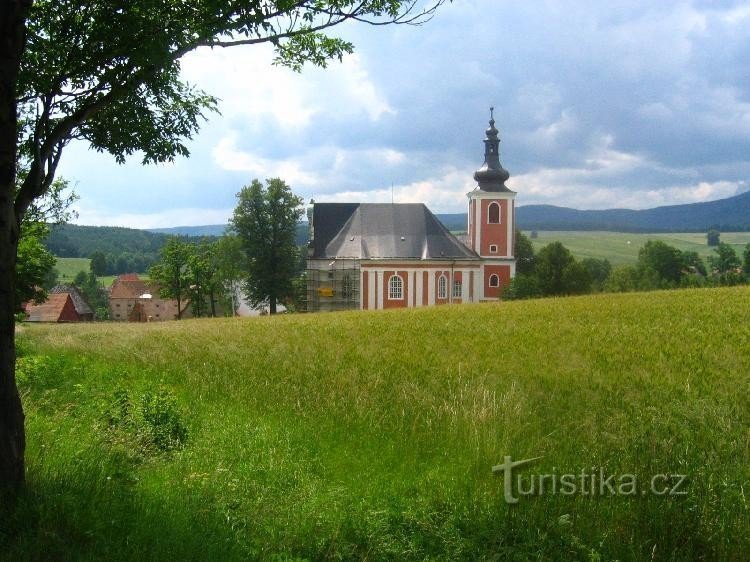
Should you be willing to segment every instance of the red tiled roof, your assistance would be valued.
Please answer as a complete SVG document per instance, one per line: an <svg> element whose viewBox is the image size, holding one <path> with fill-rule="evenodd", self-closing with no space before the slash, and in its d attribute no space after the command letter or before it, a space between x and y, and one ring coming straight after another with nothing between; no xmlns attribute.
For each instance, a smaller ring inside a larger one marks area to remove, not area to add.
<svg viewBox="0 0 750 562"><path fill-rule="evenodd" d="M30 304L26 310L29 316L28 321L47 322L56 322L60 321L67 303L70 301L70 307L75 311L70 295L67 293L54 293L49 295L47 300L40 304Z"/></svg>
<svg viewBox="0 0 750 562"><path fill-rule="evenodd" d="M147 284L141 280L123 280L119 278L113 282L110 294L110 298L137 298L148 292Z"/></svg>

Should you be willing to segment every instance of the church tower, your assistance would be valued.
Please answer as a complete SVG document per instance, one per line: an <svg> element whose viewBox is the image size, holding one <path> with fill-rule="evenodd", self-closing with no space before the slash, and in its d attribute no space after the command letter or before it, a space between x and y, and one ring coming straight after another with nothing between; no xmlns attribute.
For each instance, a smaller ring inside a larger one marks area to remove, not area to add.
<svg viewBox="0 0 750 562"><path fill-rule="evenodd" d="M484 141L485 148L484 163L480 169L475 172L474 177L478 184L476 188L468 194L468 225L469 245L482 259L481 272L477 280L476 294L482 295L484 299L496 299L500 296L503 286L507 285L515 274L514 244L515 240L515 193L505 186L505 182L509 179L510 173L501 166L499 154L499 146L500 142L494 119L494 108L490 108L491 117Z"/></svg>

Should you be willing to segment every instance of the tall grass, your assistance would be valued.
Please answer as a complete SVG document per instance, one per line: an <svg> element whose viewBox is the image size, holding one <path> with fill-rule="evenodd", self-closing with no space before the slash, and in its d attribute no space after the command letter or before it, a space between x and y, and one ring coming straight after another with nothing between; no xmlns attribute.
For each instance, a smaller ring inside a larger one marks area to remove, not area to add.
<svg viewBox="0 0 750 562"><path fill-rule="evenodd" d="M735 288L583 297L398 311L188 321L143 325L23 326L19 375L28 417L28 491L0 520L0 556L48 559L274 559L739 560L750 557L750 329L750 289ZM610 474L634 474L641 480L660 473L687 474L686 496L537 495L506 505L501 480L490 471L506 454L518 459L542 456L523 473L575 473L600 466ZM140 433L107 422L113 401L124 390L137 406L140 397L162 392L174 399L172 414L187 427L185 446L163 451L145 446Z"/></svg>

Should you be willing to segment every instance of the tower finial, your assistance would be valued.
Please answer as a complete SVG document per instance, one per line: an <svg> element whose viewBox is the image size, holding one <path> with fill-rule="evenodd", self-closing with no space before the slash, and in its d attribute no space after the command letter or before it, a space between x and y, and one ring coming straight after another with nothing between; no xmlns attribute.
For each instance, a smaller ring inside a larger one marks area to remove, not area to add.
<svg viewBox="0 0 750 562"><path fill-rule="evenodd" d="M474 178L479 184L479 188L484 191L492 192L501 191L509 191L504 183L509 177L509 172L502 167L499 158L499 148L500 140L498 136L499 132L495 126L494 115L494 106L489 108L491 117L484 142L485 146L485 158L483 166L474 174Z"/></svg>

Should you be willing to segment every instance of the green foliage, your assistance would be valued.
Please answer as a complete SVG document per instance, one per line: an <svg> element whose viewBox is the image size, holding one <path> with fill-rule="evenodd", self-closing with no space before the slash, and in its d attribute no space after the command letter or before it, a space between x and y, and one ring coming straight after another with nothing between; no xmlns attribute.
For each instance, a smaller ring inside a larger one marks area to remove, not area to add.
<svg viewBox="0 0 750 562"><path fill-rule="evenodd" d="M688 273L694 273L705 277L708 274L704 263L699 254L694 251L683 251L682 254L683 263Z"/></svg>
<svg viewBox="0 0 750 562"><path fill-rule="evenodd" d="M85 272L81 271L74 280L74 284L94 312L94 318L97 320L104 320L109 319L109 298L106 290L93 271Z"/></svg>
<svg viewBox="0 0 750 562"><path fill-rule="evenodd" d="M503 290L501 298L508 300L518 300L541 297L542 295L536 275L517 273L515 277L511 279L510 285Z"/></svg>
<svg viewBox="0 0 750 562"><path fill-rule="evenodd" d="M608 292L626 292L635 291L638 286L638 271L636 267L631 265L620 265L613 268L604 284L604 290Z"/></svg>
<svg viewBox="0 0 750 562"><path fill-rule="evenodd" d="M46 357L50 364L20 384L27 403L29 485L11 513L0 503L0 551L5 559L104 560L254 560L277 559L338 560L744 560L750 549L750 522L747 517L747 431L749 354L738 352L748 347L748 287L739 287L463 305L392 311L280 316L274 319L209 319L201 322L99 325L26 325L20 334L24 357ZM507 453L515 460L542 456L519 474L578 473L584 468L603 467L607 474L635 474L645 484L654 473L688 474L686 497L622 497L539 494L509 507L503 500L503 482L490 471ZM118 389L127 389L126 409L115 420L141 418L145 391L156 393L167 387L178 400L180 420L190 429L186 447L167 454L141 444L138 433L119 420L111 429L103 411Z"/></svg>
<svg viewBox="0 0 750 562"><path fill-rule="evenodd" d="M535 259L533 245L530 239L519 230L516 230L514 253L516 260L516 270L517 274L527 275L534 272L535 264Z"/></svg>
<svg viewBox="0 0 750 562"><path fill-rule="evenodd" d="M276 312L276 302L290 298L293 294L293 280L297 272L298 257L295 236L298 222L302 213L302 199L293 194L289 186L279 178L267 179L265 187L257 178L237 194L238 200L231 223L231 227L240 240L247 259L247 277L244 285L249 302L255 307L268 302L271 314Z"/></svg>
<svg viewBox="0 0 750 562"><path fill-rule="evenodd" d="M90 269L92 273L97 276L103 276L107 274L107 259L105 254L101 251L98 250L93 252L90 256Z"/></svg>
<svg viewBox="0 0 750 562"><path fill-rule="evenodd" d="M720 232L715 229L710 229L706 235L707 241L707 245L711 247L719 245L720 241Z"/></svg>
<svg viewBox="0 0 750 562"><path fill-rule="evenodd" d="M540 249L536 257L536 273L540 290L543 295L550 296L581 294L588 292L591 285L591 279L586 268L576 261L568 249L558 242L554 242Z"/></svg>
<svg viewBox="0 0 750 562"><path fill-rule="evenodd" d="M721 275L731 272L741 267L741 263L733 247L726 243L720 242L714 250L716 254L711 260L712 267Z"/></svg>
<svg viewBox="0 0 750 562"><path fill-rule="evenodd" d="M585 268L591 280L592 286L596 291L601 290L610 274L612 270L611 264L607 259L586 258L581 261L581 265Z"/></svg>
<svg viewBox="0 0 750 562"><path fill-rule="evenodd" d="M44 247L43 240L49 231L46 224L40 222L36 223L23 222L22 228L18 246L16 272L16 285L15 302L17 311L24 302L31 301L38 303L44 302L47 297L47 292L56 282L56 274L54 267L57 259Z"/></svg>
<svg viewBox="0 0 750 562"><path fill-rule="evenodd" d="M161 261L149 268L149 276L151 280L159 284L160 298L177 299L177 318L181 319L184 309L182 305L190 294L190 283L191 277L190 266L195 254L195 246L178 237L171 237L162 250Z"/></svg>
<svg viewBox="0 0 750 562"><path fill-rule="evenodd" d="M743 253L743 271L750 279L750 242L745 247Z"/></svg>
<svg viewBox="0 0 750 562"><path fill-rule="evenodd" d="M110 440L130 442L137 445L144 453L163 453L184 448L188 439L188 431L174 393L164 388L156 390L147 390L140 394L139 400L133 400L129 391L120 388L115 391L103 414L108 430L116 432L116 436L110 436Z"/></svg>
<svg viewBox="0 0 750 562"><path fill-rule="evenodd" d="M681 277L684 264L681 251L659 240L650 240L639 250L638 267L642 280L648 279L648 284L654 287L677 284Z"/></svg>

